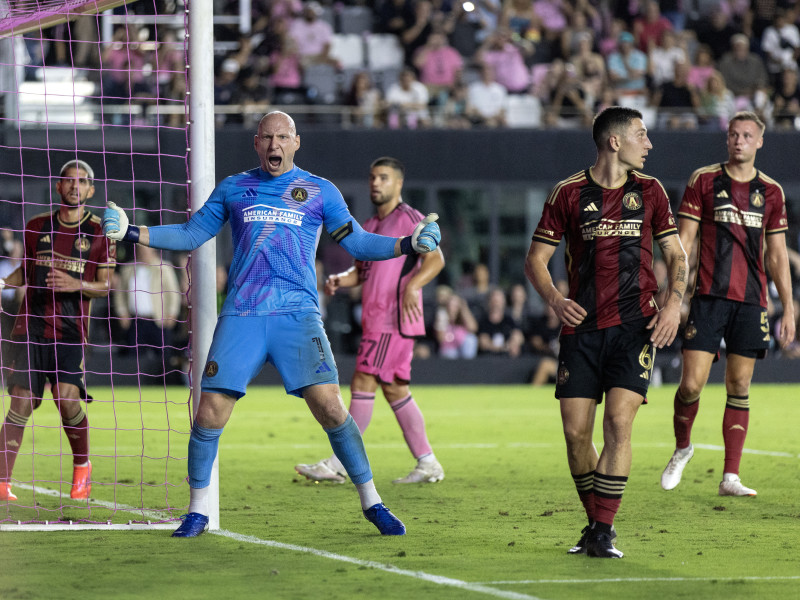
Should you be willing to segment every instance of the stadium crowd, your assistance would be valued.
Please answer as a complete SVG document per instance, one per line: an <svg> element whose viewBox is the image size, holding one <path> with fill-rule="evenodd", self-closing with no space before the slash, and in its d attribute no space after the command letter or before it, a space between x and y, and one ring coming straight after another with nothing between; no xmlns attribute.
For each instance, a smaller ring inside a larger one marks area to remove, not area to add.
<svg viewBox="0 0 800 600"><path fill-rule="evenodd" d="M518 126L541 127L587 127L597 110L614 103L643 110L652 128L720 130L736 110L753 110L773 128L800 129L800 90L797 73L800 44L797 3L789 1L703 0L387 0L334 2L310 0L255 0L251 6L251 28L246 34L229 18L215 26L214 103L234 107L290 105L295 114L323 115L325 106L345 111L352 126L402 128L444 127L451 128ZM89 51L92 31L79 20L44 32L41 40L26 35L29 54L28 78L36 78L36 66L72 63L103 84L103 95L131 98L145 107L184 99L182 27L149 23L118 25L100 53ZM140 2L116 9L117 13L159 11L160 15L181 8L174 0L160 0L154 3ZM218 125L255 120L264 110L237 110L218 114ZM216 0L214 13L224 18L240 15L240 0ZM180 124L182 114L161 117Z"/></svg>

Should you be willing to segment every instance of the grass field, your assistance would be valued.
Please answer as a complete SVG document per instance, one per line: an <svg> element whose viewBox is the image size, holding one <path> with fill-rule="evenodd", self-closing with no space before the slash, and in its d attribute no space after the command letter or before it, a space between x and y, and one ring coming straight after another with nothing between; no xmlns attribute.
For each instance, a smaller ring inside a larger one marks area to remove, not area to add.
<svg viewBox="0 0 800 600"><path fill-rule="evenodd" d="M448 477L441 483L400 487L390 481L409 472L413 463L390 409L380 400L365 438L379 492L388 506L407 524L407 536L383 538L361 515L353 485L312 484L294 474L294 463L315 461L329 454L327 439L300 400L288 397L278 388L254 388L239 404L221 440L221 530L192 540L170 538L167 531L0 532L0 599L187 598L351 599L590 598L798 598L800 594L800 541L798 386L754 386L751 395L751 422L742 469L743 481L760 492L756 498L721 498L716 494L722 466L721 431L724 389L712 385L704 394L693 435L696 451L679 488L667 493L660 489L659 476L672 451L672 385L651 390L649 405L641 409L634 428L634 467L616 523L625 559L614 561L567 555L565 550L577 540L585 519L567 468L558 410L551 388L537 389L522 386L414 387L426 417L430 439ZM183 483L185 446L164 454L153 432L146 445L157 466L143 478L181 510L189 498ZM114 432L114 424L135 418L147 422L156 405L127 414L122 404L111 415L93 407L91 425L108 429L94 434L93 452L106 449L108 436L116 436L123 451L135 456L137 441ZM100 482L138 481L139 473L125 474L137 462L96 457L94 479ZM114 486L95 484L92 497L113 501ZM137 486L118 489L117 502L133 502ZM172 426L185 431L185 412L176 407ZM36 456L37 476L47 462L59 463L58 457ZM139 391L117 389L115 398L136 400ZM23 509L0 505L0 521ZM54 455L63 437L55 426L51 432ZM44 434L36 439L37 451L48 441ZM185 399L186 390L176 389L169 394ZM58 499L36 496L43 506ZM71 509L76 520L87 509ZM92 389L98 398L110 392Z"/></svg>

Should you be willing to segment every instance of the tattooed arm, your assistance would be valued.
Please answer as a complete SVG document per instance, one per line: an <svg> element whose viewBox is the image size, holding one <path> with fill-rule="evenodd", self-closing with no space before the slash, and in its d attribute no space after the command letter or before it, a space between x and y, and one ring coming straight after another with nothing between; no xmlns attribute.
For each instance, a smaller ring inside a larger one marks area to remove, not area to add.
<svg viewBox="0 0 800 600"><path fill-rule="evenodd" d="M665 306L657 313L649 323L648 328L652 330L651 341L657 348L662 348L671 344L675 338L680 323L681 305L686 291L688 272L687 257L678 235L671 235L658 240L669 273L668 284L668 294Z"/></svg>

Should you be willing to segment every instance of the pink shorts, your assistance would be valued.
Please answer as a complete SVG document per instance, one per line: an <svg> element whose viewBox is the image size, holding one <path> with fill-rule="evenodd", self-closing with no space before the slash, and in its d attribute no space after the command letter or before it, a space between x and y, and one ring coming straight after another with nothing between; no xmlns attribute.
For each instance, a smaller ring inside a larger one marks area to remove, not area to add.
<svg viewBox="0 0 800 600"><path fill-rule="evenodd" d="M365 373L373 375L380 381L386 383L391 383L398 381L407 384L410 380L411 366L414 344L414 339L401 336L399 333L363 333L357 355L356 370Z"/></svg>

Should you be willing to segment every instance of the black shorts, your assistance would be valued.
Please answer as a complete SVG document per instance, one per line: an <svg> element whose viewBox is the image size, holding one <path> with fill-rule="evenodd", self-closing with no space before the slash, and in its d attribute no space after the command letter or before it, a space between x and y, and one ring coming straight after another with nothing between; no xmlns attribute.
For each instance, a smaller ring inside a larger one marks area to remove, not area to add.
<svg viewBox="0 0 800 600"><path fill-rule="evenodd" d="M726 353L738 355L749 358L765 358L770 344L770 327L766 309L758 305L743 303L722 298L707 296L699 296L692 299L688 318L683 337L683 349L704 351L715 354L719 351L721 340L725 340Z"/></svg>
<svg viewBox="0 0 800 600"><path fill-rule="evenodd" d="M68 343L37 336L22 337L14 336L11 340L12 362L11 366L12 372L8 379L9 393L15 385L31 391L34 398L40 400L44 392L45 382L49 380L52 386L56 386L59 381L79 387L81 399L91 399L86 392L84 378L84 349L81 343ZM38 401L34 407L38 407Z"/></svg>
<svg viewBox="0 0 800 600"><path fill-rule="evenodd" d="M651 317L595 331L560 336L559 364L555 394L556 398L592 398L601 404L604 394L613 388L628 389L646 397L649 386L656 351L650 342L651 330L646 329Z"/></svg>

